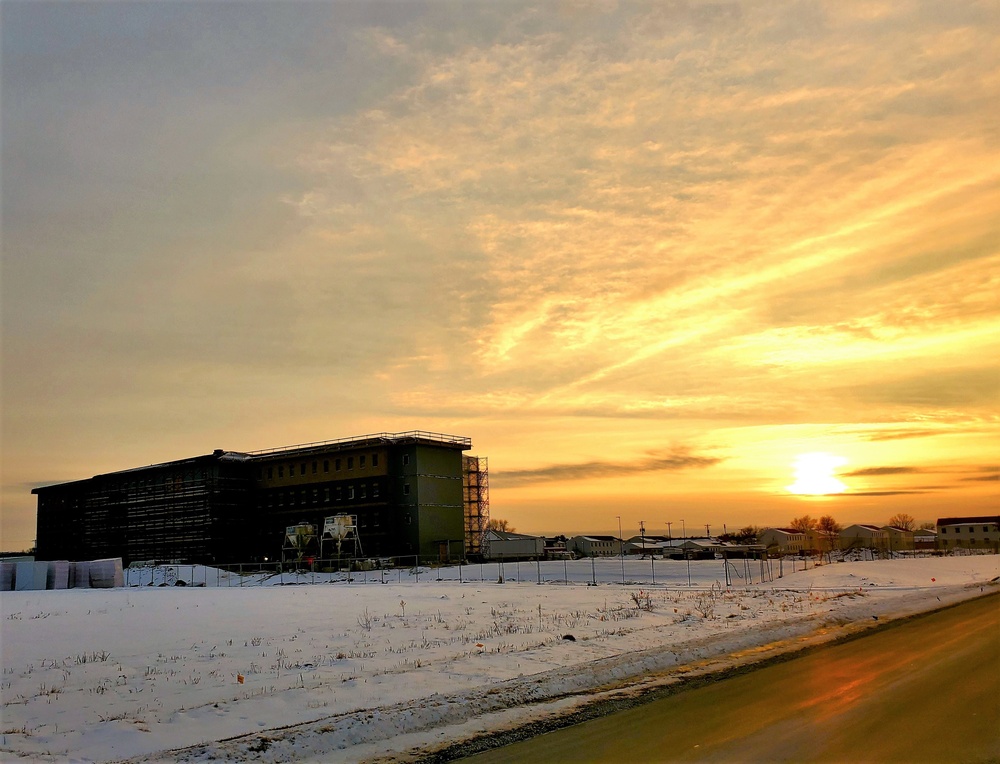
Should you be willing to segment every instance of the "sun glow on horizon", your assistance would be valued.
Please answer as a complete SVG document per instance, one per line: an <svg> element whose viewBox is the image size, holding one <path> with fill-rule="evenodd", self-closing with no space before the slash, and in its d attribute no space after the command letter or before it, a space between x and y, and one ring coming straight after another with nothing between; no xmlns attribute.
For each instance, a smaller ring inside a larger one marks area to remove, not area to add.
<svg viewBox="0 0 1000 764"><path fill-rule="evenodd" d="M823 452L813 452L799 455L794 463L794 472L795 482L785 488L791 493L801 495L818 495L839 494L847 490L848 486L834 476L835 470L839 467L846 465L848 460L843 457Z"/></svg>

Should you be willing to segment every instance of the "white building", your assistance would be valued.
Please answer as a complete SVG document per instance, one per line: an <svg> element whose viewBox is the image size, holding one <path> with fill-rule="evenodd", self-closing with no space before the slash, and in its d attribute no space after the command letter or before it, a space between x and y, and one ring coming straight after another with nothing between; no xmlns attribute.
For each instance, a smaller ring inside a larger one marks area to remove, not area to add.
<svg viewBox="0 0 1000 764"><path fill-rule="evenodd" d="M806 548L806 534L796 529L790 528L766 528L758 535L758 542L765 547L770 554L798 554Z"/></svg>
<svg viewBox="0 0 1000 764"><path fill-rule="evenodd" d="M485 555L486 559L501 560L517 560L540 559L544 556L545 539L541 537L489 529L484 535L484 541L488 550Z"/></svg>
<svg viewBox="0 0 1000 764"><path fill-rule="evenodd" d="M963 517L941 518L937 520L937 535L939 548L943 550L952 550L958 548L979 549L1000 551L1000 516L981 516L977 517Z"/></svg>
<svg viewBox="0 0 1000 764"><path fill-rule="evenodd" d="M854 524L842 530L840 534L841 548L846 551L852 549L888 549L889 534L883 529L877 526L866 524Z"/></svg>
<svg viewBox="0 0 1000 764"><path fill-rule="evenodd" d="M914 549L914 532L898 526L886 525L881 528L887 533L888 539L888 546L891 551L908 551Z"/></svg>
<svg viewBox="0 0 1000 764"><path fill-rule="evenodd" d="M610 557L619 556L622 551L622 541L614 536L592 536L583 535L571 537L566 544L570 550L584 557Z"/></svg>

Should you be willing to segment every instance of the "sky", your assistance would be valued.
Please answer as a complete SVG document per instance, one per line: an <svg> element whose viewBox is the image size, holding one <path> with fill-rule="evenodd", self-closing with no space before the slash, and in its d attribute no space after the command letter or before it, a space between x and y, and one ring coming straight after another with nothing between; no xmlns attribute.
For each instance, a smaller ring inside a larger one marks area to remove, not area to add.
<svg viewBox="0 0 1000 764"><path fill-rule="evenodd" d="M4 0L0 6L0 199L2 218L2 539L5 550L31 546L35 532L35 486L225 449L245 451L379 432L418 429L467 436L490 466L491 513L523 532L597 532L705 528L782 525L803 514L882 524L899 511L920 520L1000 512L1000 147L1000 10L994 0L850 2L178 2L111 3Z"/></svg>

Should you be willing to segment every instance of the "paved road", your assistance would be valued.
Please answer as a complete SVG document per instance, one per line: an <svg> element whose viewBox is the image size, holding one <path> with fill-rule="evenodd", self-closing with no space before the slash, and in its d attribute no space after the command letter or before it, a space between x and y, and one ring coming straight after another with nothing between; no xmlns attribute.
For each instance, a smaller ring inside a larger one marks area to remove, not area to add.
<svg viewBox="0 0 1000 764"><path fill-rule="evenodd" d="M813 652L808 655L474 756L462 761L478 764L494 762L540 763L705 761L710 762L1000 762L1000 596L990 595L950 609L919 618L854 641Z"/></svg>

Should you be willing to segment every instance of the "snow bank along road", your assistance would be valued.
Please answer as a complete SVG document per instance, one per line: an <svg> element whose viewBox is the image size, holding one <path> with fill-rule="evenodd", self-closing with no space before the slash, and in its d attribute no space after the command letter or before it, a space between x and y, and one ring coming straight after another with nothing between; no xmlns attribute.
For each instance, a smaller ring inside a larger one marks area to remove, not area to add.
<svg viewBox="0 0 1000 764"><path fill-rule="evenodd" d="M1000 564L998 555L833 564L798 572L771 583L727 589L717 581L720 571L714 562L692 563L692 587L688 587L685 563L657 566L657 585L621 583L619 561L604 566L598 585L430 581L422 574L420 584L321 585L241 588L158 588L3 593L0 597L3 720L0 726L0 759L7 761L311 761L418 760L456 742L579 709L599 698L633 694L687 677L753 661L862 630L878 622L974 597L997 586Z"/></svg>
<svg viewBox="0 0 1000 764"><path fill-rule="evenodd" d="M631 761L794 762L902 762L906 764L936 764L949 761L984 762L1000 760L1000 591L906 620L891 621L874 633L716 681L669 694L670 690L648 693L636 706L460 760L469 764L573 764L620 761L625 740Z"/></svg>

